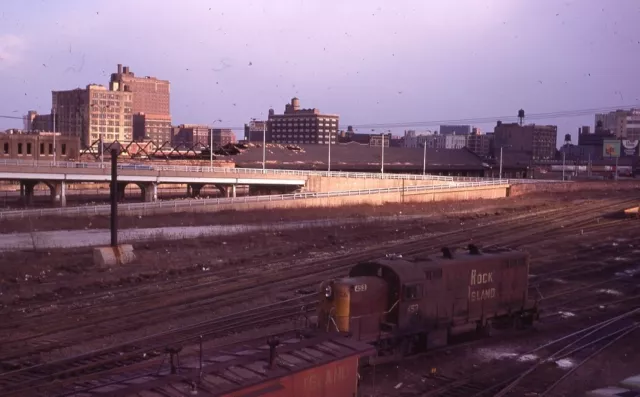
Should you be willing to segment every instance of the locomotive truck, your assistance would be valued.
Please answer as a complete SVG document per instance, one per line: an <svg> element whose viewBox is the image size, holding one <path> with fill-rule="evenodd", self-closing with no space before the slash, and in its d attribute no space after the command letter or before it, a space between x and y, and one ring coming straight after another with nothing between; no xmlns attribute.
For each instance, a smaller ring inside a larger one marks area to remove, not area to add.
<svg viewBox="0 0 640 397"><path fill-rule="evenodd" d="M374 344L380 357L396 358L447 345L455 335L477 332L483 335L490 335L493 327L527 327L539 318L537 300L530 300L528 294L529 256L524 252L504 248L483 250L470 244L465 252L456 254L446 247L442 249L442 256L437 258L421 257L405 258L395 256L359 263L351 269L348 277L323 282L320 287L320 301L317 314L317 327L322 331L343 333L352 338Z"/></svg>

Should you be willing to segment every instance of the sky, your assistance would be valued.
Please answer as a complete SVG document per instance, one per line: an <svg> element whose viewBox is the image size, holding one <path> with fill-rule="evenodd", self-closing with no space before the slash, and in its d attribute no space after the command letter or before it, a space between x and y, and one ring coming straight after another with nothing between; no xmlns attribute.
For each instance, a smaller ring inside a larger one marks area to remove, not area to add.
<svg viewBox="0 0 640 397"><path fill-rule="evenodd" d="M221 118L220 127L241 127L252 118L266 118L269 107L280 113L293 96L300 98L302 108L319 108L322 112L339 114L341 129L354 124L359 132L371 132L373 123L377 133L391 129L396 135L409 128L420 131L437 129L438 122L464 119L486 131L492 131L496 119L512 122L521 107L530 116L529 122L558 125L559 141L568 132L577 140L577 127L594 124L594 110L640 105L640 2L636 0L518 0L350 0L207 1L107 0L2 0L0 15L0 115L20 117L31 109L47 114L51 107L51 91L84 87L90 83L106 84L120 62L137 74L171 80L171 107L173 123L208 123ZM22 127L21 120L0 118L0 129ZM563 117L543 118L534 115L557 112Z"/></svg>

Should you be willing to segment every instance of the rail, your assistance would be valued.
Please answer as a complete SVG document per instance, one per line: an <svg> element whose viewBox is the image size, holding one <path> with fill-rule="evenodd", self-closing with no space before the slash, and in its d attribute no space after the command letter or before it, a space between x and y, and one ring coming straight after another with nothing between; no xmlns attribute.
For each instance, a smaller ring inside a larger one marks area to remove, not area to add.
<svg viewBox="0 0 640 397"><path fill-rule="evenodd" d="M176 212L183 208L194 208L225 204L278 201L354 196L402 192L428 192L445 191L450 189L492 186L508 185L507 180L491 180L479 182L463 182L444 185L412 186L357 190L322 192L294 193L279 195L253 196L247 196L232 198L216 198L196 200L168 201L123 204L119 205L119 213L131 213L138 214L154 209L167 209ZM11 219L18 219L33 216L93 216L110 214L110 205L99 205L95 206L86 206L55 208L49 208L25 210L16 210L0 212L0 220Z"/></svg>
<svg viewBox="0 0 640 397"><path fill-rule="evenodd" d="M492 180L500 180L496 178L464 177L458 177L434 175L404 174L387 174L363 172L312 171L302 170L269 169L245 168L217 167L187 166L152 164L120 164L117 168L127 170L152 171L166 171L200 173L247 174L266 175L264 174L279 175L310 176L337 177L364 179L392 179L449 181L466 182L476 182ZM1 159L0 165L15 166L26 166L48 168L64 168L81 169L85 168L96 169L108 168L110 164L93 162L58 162L54 163L49 161L33 161L13 159ZM513 183L540 183L542 180L528 179L512 179ZM560 181L548 181L543 182L562 182Z"/></svg>

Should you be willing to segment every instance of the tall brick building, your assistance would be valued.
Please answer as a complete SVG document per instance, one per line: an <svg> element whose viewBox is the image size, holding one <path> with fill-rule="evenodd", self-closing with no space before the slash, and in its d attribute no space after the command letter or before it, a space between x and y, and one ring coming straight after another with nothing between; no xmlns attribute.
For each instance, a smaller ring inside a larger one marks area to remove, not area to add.
<svg viewBox="0 0 640 397"><path fill-rule="evenodd" d="M499 152L501 146L509 146L510 151L526 153L532 160L554 159L556 154L557 126L549 125L537 125L533 124L527 125L521 125L517 123L503 123L499 121L494 129L494 149Z"/></svg>
<svg viewBox="0 0 640 397"><path fill-rule="evenodd" d="M150 76L138 77L126 66L118 65L117 73L112 73L110 81L110 88L114 91L124 91L133 93L132 113L136 118L132 137L136 140L150 140L159 145L169 141L172 133L170 106L170 81L162 80Z"/></svg>
<svg viewBox="0 0 640 397"><path fill-rule="evenodd" d="M329 144L330 138L332 144L335 143L339 125L339 116L335 114L323 114L317 109L300 109L299 98L293 98L290 104L285 105L285 110L283 114L275 114L274 110L270 108L268 121L267 142L279 143L302 144Z"/></svg>
<svg viewBox="0 0 640 397"><path fill-rule="evenodd" d="M72 90L52 92L52 106L55 117L55 130L67 136L79 137L82 146L89 146L102 139L105 142L119 141L124 142L132 140L132 93L125 91L112 91L101 85L90 84L84 89L79 88Z"/></svg>

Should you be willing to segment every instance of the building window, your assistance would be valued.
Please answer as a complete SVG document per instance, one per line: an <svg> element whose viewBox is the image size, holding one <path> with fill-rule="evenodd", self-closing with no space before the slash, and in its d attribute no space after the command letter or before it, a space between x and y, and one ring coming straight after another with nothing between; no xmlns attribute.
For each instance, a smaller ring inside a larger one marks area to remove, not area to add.
<svg viewBox="0 0 640 397"><path fill-rule="evenodd" d="M40 143L40 148L39 155L43 155L45 152L45 147L44 143Z"/></svg>
<svg viewBox="0 0 640 397"><path fill-rule="evenodd" d="M4 154L8 154L9 152L9 145L8 143L4 143L3 148L3 152Z"/></svg>
<svg viewBox="0 0 640 397"><path fill-rule="evenodd" d="M49 155L53 154L53 145L51 142L48 146L48 153Z"/></svg>
<svg viewBox="0 0 640 397"><path fill-rule="evenodd" d="M21 155L23 150L22 147L22 143L18 143L18 154Z"/></svg>
<svg viewBox="0 0 640 397"><path fill-rule="evenodd" d="M32 150L30 149L32 149L31 145L32 147L31 143L27 143L27 153L29 156L32 152Z"/></svg>
<svg viewBox="0 0 640 397"><path fill-rule="evenodd" d="M65 155L66 155L66 144L62 144L61 147L62 145L62 153L60 154Z"/></svg>

